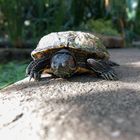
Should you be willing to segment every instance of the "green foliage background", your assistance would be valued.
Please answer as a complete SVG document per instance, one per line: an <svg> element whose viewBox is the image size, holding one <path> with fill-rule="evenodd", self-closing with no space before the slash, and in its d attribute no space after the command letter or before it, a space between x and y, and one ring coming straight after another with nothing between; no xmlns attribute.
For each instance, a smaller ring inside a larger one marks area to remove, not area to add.
<svg viewBox="0 0 140 140"><path fill-rule="evenodd" d="M3 33L8 35L10 41L12 42L13 46L18 46L22 42L29 40L36 41L45 34L56 31L67 30L76 30L80 29L82 23L82 30L87 30L87 25L89 31L94 31L100 22L102 18L104 23L110 22L109 25L100 25L103 30L107 27L108 29L107 35L110 31L113 32L130 32L136 34L140 34L140 26L139 22L140 16L140 4L138 0L120 0L122 1L114 0L108 0L109 4L107 7L106 4L107 0L81 0L83 1L77 0L29 0L0 0L0 29ZM24 24L28 20L29 25ZM123 24L123 28L120 24L121 20ZM97 29L98 33L101 31ZM95 26L89 26L92 24ZM111 23L111 30L110 28Z"/></svg>

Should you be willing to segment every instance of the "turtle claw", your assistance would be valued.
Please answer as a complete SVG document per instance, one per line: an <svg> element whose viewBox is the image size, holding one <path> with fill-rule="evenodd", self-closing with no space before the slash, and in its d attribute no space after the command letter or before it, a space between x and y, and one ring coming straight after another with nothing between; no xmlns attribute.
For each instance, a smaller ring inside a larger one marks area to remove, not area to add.
<svg viewBox="0 0 140 140"><path fill-rule="evenodd" d="M31 61L29 65L28 65L26 69L26 73L25 76L29 76L31 72L32 68L35 64L35 61Z"/></svg>
<svg viewBox="0 0 140 140"><path fill-rule="evenodd" d="M33 77L32 76L32 75L30 75L29 80L30 82Z"/></svg>
<svg viewBox="0 0 140 140"><path fill-rule="evenodd" d="M39 72L31 71L30 75L28 76L30 76L29 79L30 82L32 78L36 80L37 81L39 81L41 77L41 74Z"/></svg>
<svg viewBox="0 0 140 140"><path fill-rule="evenodd" d="M111 72L112 79L117 80L118 80L117 74L115 72Z"/></svg>
<svg viewBox="0 0 140 140"><path fill-rule="evenodd" d="M27 67L26 70L26 75L30 77L29 80L29 82L32 78L36 80L37 81L39 81L41 77L41 75L46 66L50 65L49 64L48 59L50 58L46 57L43 57L43 58L32 61Z"/></svg>
<svg viewBox="0 0 140 140"><path fill-rule="evenodd" d="M118 80L116 73L113 71L112 70L105 72L101 73L101 75L100 76L105 79L108 80Z"/></svg>

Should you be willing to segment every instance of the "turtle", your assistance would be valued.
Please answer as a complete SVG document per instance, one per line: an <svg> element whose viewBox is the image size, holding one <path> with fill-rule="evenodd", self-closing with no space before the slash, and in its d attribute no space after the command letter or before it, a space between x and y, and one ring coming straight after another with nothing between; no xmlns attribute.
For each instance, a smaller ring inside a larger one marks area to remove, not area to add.
<svg viewBox="0 0 140 140"><path fill-rule="evenodd" d="M47 73L52 75L53 76L61 78L68 78L76 74L88 73L96 77L99 77L103 79L110 80L117 80L118 78L117 74L113 68L113 66L118 66L118 64L114 62L109 59L110 57L109 53L99 37L98 37L92 33L80 31L62 31L60 32L53 32L46 35L41 38L36 48L31 52L31 56L33 59L27 67L26 70L26 75L30 77L30 81L33 77L34 80L40 80L41 78L41 74L43 73Z"/></svg>

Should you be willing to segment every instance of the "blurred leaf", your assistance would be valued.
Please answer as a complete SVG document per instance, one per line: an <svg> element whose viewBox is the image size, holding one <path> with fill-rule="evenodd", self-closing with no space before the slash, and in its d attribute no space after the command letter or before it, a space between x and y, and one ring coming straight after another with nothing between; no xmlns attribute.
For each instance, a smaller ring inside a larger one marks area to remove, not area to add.
<svg viewBox="0 0 140 140"><path fill-rule="evenodd" d="M95 20L91 20L93 19L89 20L86 24L82 24L81 27L82 30L86 30L91 31L97 33L108 35L119 35L119 33L113 26L112 21L108 20L101 19Z"/></svg>

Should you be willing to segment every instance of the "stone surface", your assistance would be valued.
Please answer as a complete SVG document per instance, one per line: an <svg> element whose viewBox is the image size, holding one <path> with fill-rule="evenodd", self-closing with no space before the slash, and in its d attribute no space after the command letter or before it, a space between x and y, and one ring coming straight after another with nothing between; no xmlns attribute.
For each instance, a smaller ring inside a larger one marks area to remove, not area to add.
<svg viewBox="0 0 140 140"><path fill-rule="evenodd" d="M110 36L100 35L99 37L101 38L104 44L107 48L121 48L125 47L125 41L123 37L119 36Z"/></svg>
<svg viewBox="0 0 140 140"><path fill-rule="evenodd" d="M43 78L41 82L28 81L28 77L0 91L0 138L7 140L23 140L27 139L40 140L140 140L140 49L114 49L110 51L112 60L113 60L120 64L120 67L115 67L119 77L119 81L108 81L95 78L89 75L74 76L68 80L59 79L55 79L48 77Z"/></svg>

